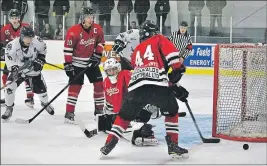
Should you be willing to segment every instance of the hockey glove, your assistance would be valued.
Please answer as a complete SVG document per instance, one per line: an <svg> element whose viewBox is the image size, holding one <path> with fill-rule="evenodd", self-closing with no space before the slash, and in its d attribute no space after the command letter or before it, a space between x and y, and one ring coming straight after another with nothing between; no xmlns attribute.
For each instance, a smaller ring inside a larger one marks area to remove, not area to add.
<svg viewBox="0 0 267 166"><path fill-rule="evenodd" d="M168 75L169 81L174 84L178 82L179 82L183 75L186 71L186 69L184 65L181 65L183 66L179 69L174 70L170 73Z"/></svg>
<svg viewBox="0 0 267 166"><path fill-rule="evenodd" d="M64 68L66 75L70 78L74 77L75 76L74 67L72 63L67 62L65 63L64 64Z"/></svg>
<svg viewBox="0 0 267 166"><path fill-rule="evenodd" d="M91 67L97 67L101 62L102 54L98 53L94 53L91 57L89 61L89 64L91 64Z"/></svg>
<svg viewBox="0 0 267 166"><path fill-rule="evenodd" d="M112 48L112 50L116 52L118 55L125 47L125 45L123 41L116 39L114 42L114 44Z"/></svg>
<svg viewBox="0 0 267 166"><path fill-rule="evenodd" d="M171 88L173 93L177 99L183 102L186 102L189 95L189 92L183 87L179 85L175 84L174 85L169 88Z"/></svg>
<svg viewBox="0 0 267 166"><path fill-rule="evenodd" d="M19 66L17 65L15 65L11 67L11 71L9 76L8 77L8 81L12 81L10 82L16 81L21 78L23 78L21 73L19 73Z"/></svg>
<svg viewBox="0 0 267 166"><path fill-rule="evenodd" d="M36 58L33 62L33 70L37 72L42 70L45 63L46 62L44 58Z"/></svg>

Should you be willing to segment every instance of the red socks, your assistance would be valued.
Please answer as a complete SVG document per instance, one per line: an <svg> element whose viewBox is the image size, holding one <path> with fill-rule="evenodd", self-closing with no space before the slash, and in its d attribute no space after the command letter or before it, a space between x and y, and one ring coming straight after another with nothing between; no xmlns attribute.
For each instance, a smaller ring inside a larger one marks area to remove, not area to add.
<svg viewBox="0 0 267 166"><path fill-rule="evenodd" d="M68 95L66 107L66 112L74 112L76 103L77 101L78 96L80 92L82 86L80 85L70 85L68 91Z"/></svg>
<svg viewBox="0 0 267 166"><path fill-rule="evenodd" d="M179 136L178 132L179 134L178 121L178 112L175 116L169 117L166 116L165 118L165 122L166 134L170 136L172 141L173 141L173 142L178 144L178 134Z"/></svg>

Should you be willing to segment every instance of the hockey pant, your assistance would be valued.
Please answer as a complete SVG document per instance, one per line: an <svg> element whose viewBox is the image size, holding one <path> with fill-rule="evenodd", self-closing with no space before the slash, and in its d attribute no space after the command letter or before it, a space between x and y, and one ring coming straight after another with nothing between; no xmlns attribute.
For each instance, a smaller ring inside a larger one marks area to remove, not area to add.
<svg viewBox="0 0 267 166"><path fill-rule="evenodd" d="M104 97L103 78L101 72L99 68L100 67L90 67L85 73L91 84L92 82L94 87L93 91L94 91L93 95L95 107L95 111L94 113L95 115L103 112L104 102ZM78 97L83 84L84 84L84 75L83 75L75 81L71 83L68 89L68 95L66 107L66 112L74 112ZM74 67L75 76L76 75L77 75L85 68L75 67ZM69 81L72 79L71 77Z"/></svg>
<svg viewBox="0 0 267 166"><path fill-rule="evenodd" d="M39 75L34 77L30 77L26 79L28 79L31 86L32 86L33 90L34 93L38 94L38 96L41 102L45 104L49 102L48 101L47 88L44 80L42 74ZM11 106L14 104L15 96L16 96L15 94L17 89L24 80L25 82L25 78L19 78L18 80L13 82L6 87L5 96L6 104L7 106ZM13 79L9 77L7 83Z"/></svg>
<svg viewBox="0 0 267 166"><path fill-rule="evenodd" d="M29 81L29 79L25 79L25 83L26 91L27 98L33 98L34 96L34 95L31 85ZM9 72L6 65L4 67L2 78L3 85L7 85L6 84L8 77Z"/></svg>
<svg viewBox="0 0 267 166"><path fill-rule="evenodd" d="M109 134L106 141L107 142L111 141L111 139L115 137L115 138L119 139L126 130L131 122L136 118L138 114L148 103L155 106L160 109L162 115L165 116L165 123L166 135L170 136L170 137L173 142L178 144L178 111L179 107L175 97L172 92L168 87L164 87L151 85L145 85L127 93L123 102L122 107L120 111L118 116L117 116ZM148 95L149 93L149 97L147 97Z"/></svg>

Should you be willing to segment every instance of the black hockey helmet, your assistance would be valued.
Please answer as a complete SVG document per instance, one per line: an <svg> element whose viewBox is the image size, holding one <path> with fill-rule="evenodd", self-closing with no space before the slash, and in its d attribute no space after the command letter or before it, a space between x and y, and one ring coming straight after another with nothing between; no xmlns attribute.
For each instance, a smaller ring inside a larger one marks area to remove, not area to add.
<svg viewBox="0 0 267 166"><path fill-rule="evenodd" d="M188 23L186 21L182 21L180 24L180 26L187 27L188 27Z"/></svg>
<svg viewBox="0 0 267 166"><path fill-rule="evenodd" d="M85 17L89 15L94 16L95 13L93 9L89 7L82 7L80 13L80 17L81 21L83 21Z"/></svg>
<svg viewBox="0 0 267 166"><path fill-rule="evenodd" d="M8 14L8 16L9 18L14 17L18 17L19 19L20 15L20 14L18 10L16 9L11 9Z"/></svg>
<svg viewBox="0 0 267 166"><path fill-rule="evenodd" d="M23 39L25 37L35 37L35 34L32 28L30 27L32 26L27 25L25 26L23 26L20 31L20 38Z"/></svg>
<svg viewBox="0 0 267 166"><path fill-rule="evenodd" d="M157 25L152 21L151 20L147 20L140 26L139 31L141 41L142 40L146 40L144 39L149 38L153 36L154 35L159 34L159 29Z"/></svg>

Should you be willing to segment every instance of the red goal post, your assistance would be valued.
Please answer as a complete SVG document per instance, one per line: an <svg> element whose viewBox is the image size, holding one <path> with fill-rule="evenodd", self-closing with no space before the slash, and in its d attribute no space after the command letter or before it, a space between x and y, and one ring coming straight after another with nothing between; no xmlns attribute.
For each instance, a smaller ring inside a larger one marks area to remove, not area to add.
<svg viewBox="0 0 267 166"><path fill-rule="evenodd" d="M267 142L267 45L263 46L247 43L237 43L233 44L219 44L215 46L214 63L214 82L213 105L213 113L212 136L230 140L256 142Z"/></svg>

